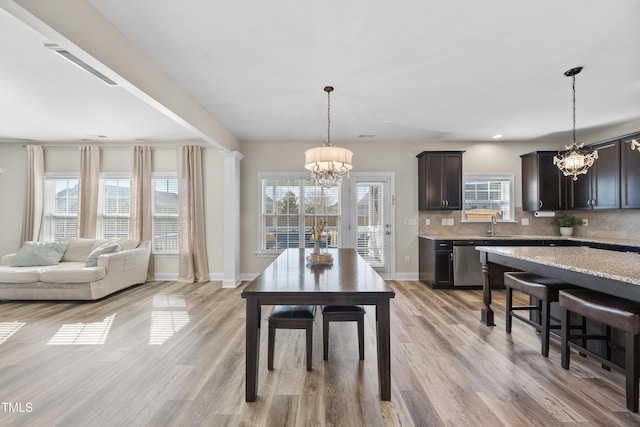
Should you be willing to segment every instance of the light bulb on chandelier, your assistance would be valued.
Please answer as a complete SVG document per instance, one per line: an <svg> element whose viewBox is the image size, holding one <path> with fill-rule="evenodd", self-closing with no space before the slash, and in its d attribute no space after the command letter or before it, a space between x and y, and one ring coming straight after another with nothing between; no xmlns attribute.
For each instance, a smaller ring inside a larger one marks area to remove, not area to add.
<svg viewBox="0 0 640 427"><path fill-rule="evenodd" d="M340 185L344 176L347 175L352 168L352 151L345 148L337 147L331 143L330 126L331 122L330 109L330 95L333 90L333 86L327 86L323 89L327 94L328 98L327 121L327 140L323 146L310 149L305 151L305 169L310 170L312 178L316 184L325 187L331 187Z"/></svg>

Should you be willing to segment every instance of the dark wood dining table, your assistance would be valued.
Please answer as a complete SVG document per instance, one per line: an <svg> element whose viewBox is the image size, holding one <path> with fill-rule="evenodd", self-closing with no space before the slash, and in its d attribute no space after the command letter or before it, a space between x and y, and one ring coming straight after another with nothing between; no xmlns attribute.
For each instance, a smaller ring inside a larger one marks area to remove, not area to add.
<svg viewBox="0 0 640 427"><path fill-rule="evenodd" d="M640 253L622 252L584 247L488 247L475 247L480 253L480 260L484 274L483 291L483 307L481 311L481 322L488 326L495 326L493 311L491 307L492 298L490 278L490 272L492 264L498 264L518 270L525 271L556 279L585 288L627 299L640 302Z"/></svg>
<svg viewBox="0 0 640 427"><path fill-rule="evenodd" d="M256 401L258 386L259 351L260 337L261 305L375 305L376 323L378 372L380 400L391 400L390 353L390 298L394 297L395 293L372 267L353 249L330 249L333 259L332 265L322 265L308 266L305 257L311 253L311 249L286 249L254 280L241 293L242 298L246 299L246 402Z"/></svg>

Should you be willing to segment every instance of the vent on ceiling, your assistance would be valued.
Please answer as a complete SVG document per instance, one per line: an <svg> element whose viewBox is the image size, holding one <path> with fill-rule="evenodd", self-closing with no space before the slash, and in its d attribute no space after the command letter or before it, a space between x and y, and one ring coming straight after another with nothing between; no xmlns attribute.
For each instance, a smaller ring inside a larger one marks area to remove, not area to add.
<svg viewBox="0 0 640 427"><path fill-rule="evenodd" d="M45 43L44 46L60 55L77 66L92 74L97 77L101 80L106 84L110 86L117 86L117 83L112 80L103 74L68 51L62 48L56 44L50 43Z"/></svg>

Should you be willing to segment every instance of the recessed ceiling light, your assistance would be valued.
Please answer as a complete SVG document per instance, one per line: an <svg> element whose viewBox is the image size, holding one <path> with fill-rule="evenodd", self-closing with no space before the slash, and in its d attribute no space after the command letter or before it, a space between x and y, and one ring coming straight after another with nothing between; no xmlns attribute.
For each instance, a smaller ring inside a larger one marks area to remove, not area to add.
<svg viewBox="0 0 640 427"><path fill-rule="evenodd" d="M373 138L376 136L372 134L360 134L359 133L358 138Z"/></svg>
<svg viewBox="0 0 640 427"><path fill-rule="evenodd" d="M382 123L384 124L388 124L393 122L390 120L383 120Z"/></svg>
<svg viewBox="0 0 640 427"><path fill-rule="evenodd" d="M501 134L497 134L493 136L492 139L499 139L503 137L503 135Z"/></svg>

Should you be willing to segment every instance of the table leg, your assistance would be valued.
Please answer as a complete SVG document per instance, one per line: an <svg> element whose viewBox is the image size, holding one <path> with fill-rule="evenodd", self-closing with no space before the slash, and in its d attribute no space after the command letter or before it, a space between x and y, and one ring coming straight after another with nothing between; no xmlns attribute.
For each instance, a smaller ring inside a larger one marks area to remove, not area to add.
<svg viewBox="0 0 640 427"><path fill-rule="evenodd" d="M484 306L481 310L481 323L482 323L488 326L495 326L494 319L494 313L490 306L492 301L490 281L490 265L487 261L485 252L480 252L480 259L482 264L483 280L483 287L482 291L483 301Z"/></svg>
<svg viewBox="0 0 640 427"><path fill-rule="evenodd" d="M261 308L258 299L254 298L247 298L246 301L246 400L248 402L253 402L256 400L258 385L259 351L260 337L260 324Z"/></svg>
<svg viewBox="0 0 640 427"><path fill-rule="evenodd" d="M376 320L377 342L378 368L378 375L380 395L381 400L386 401L391 400L391 386L390 363L390 310L388 297L378 300L376 307Z"/></svg>

